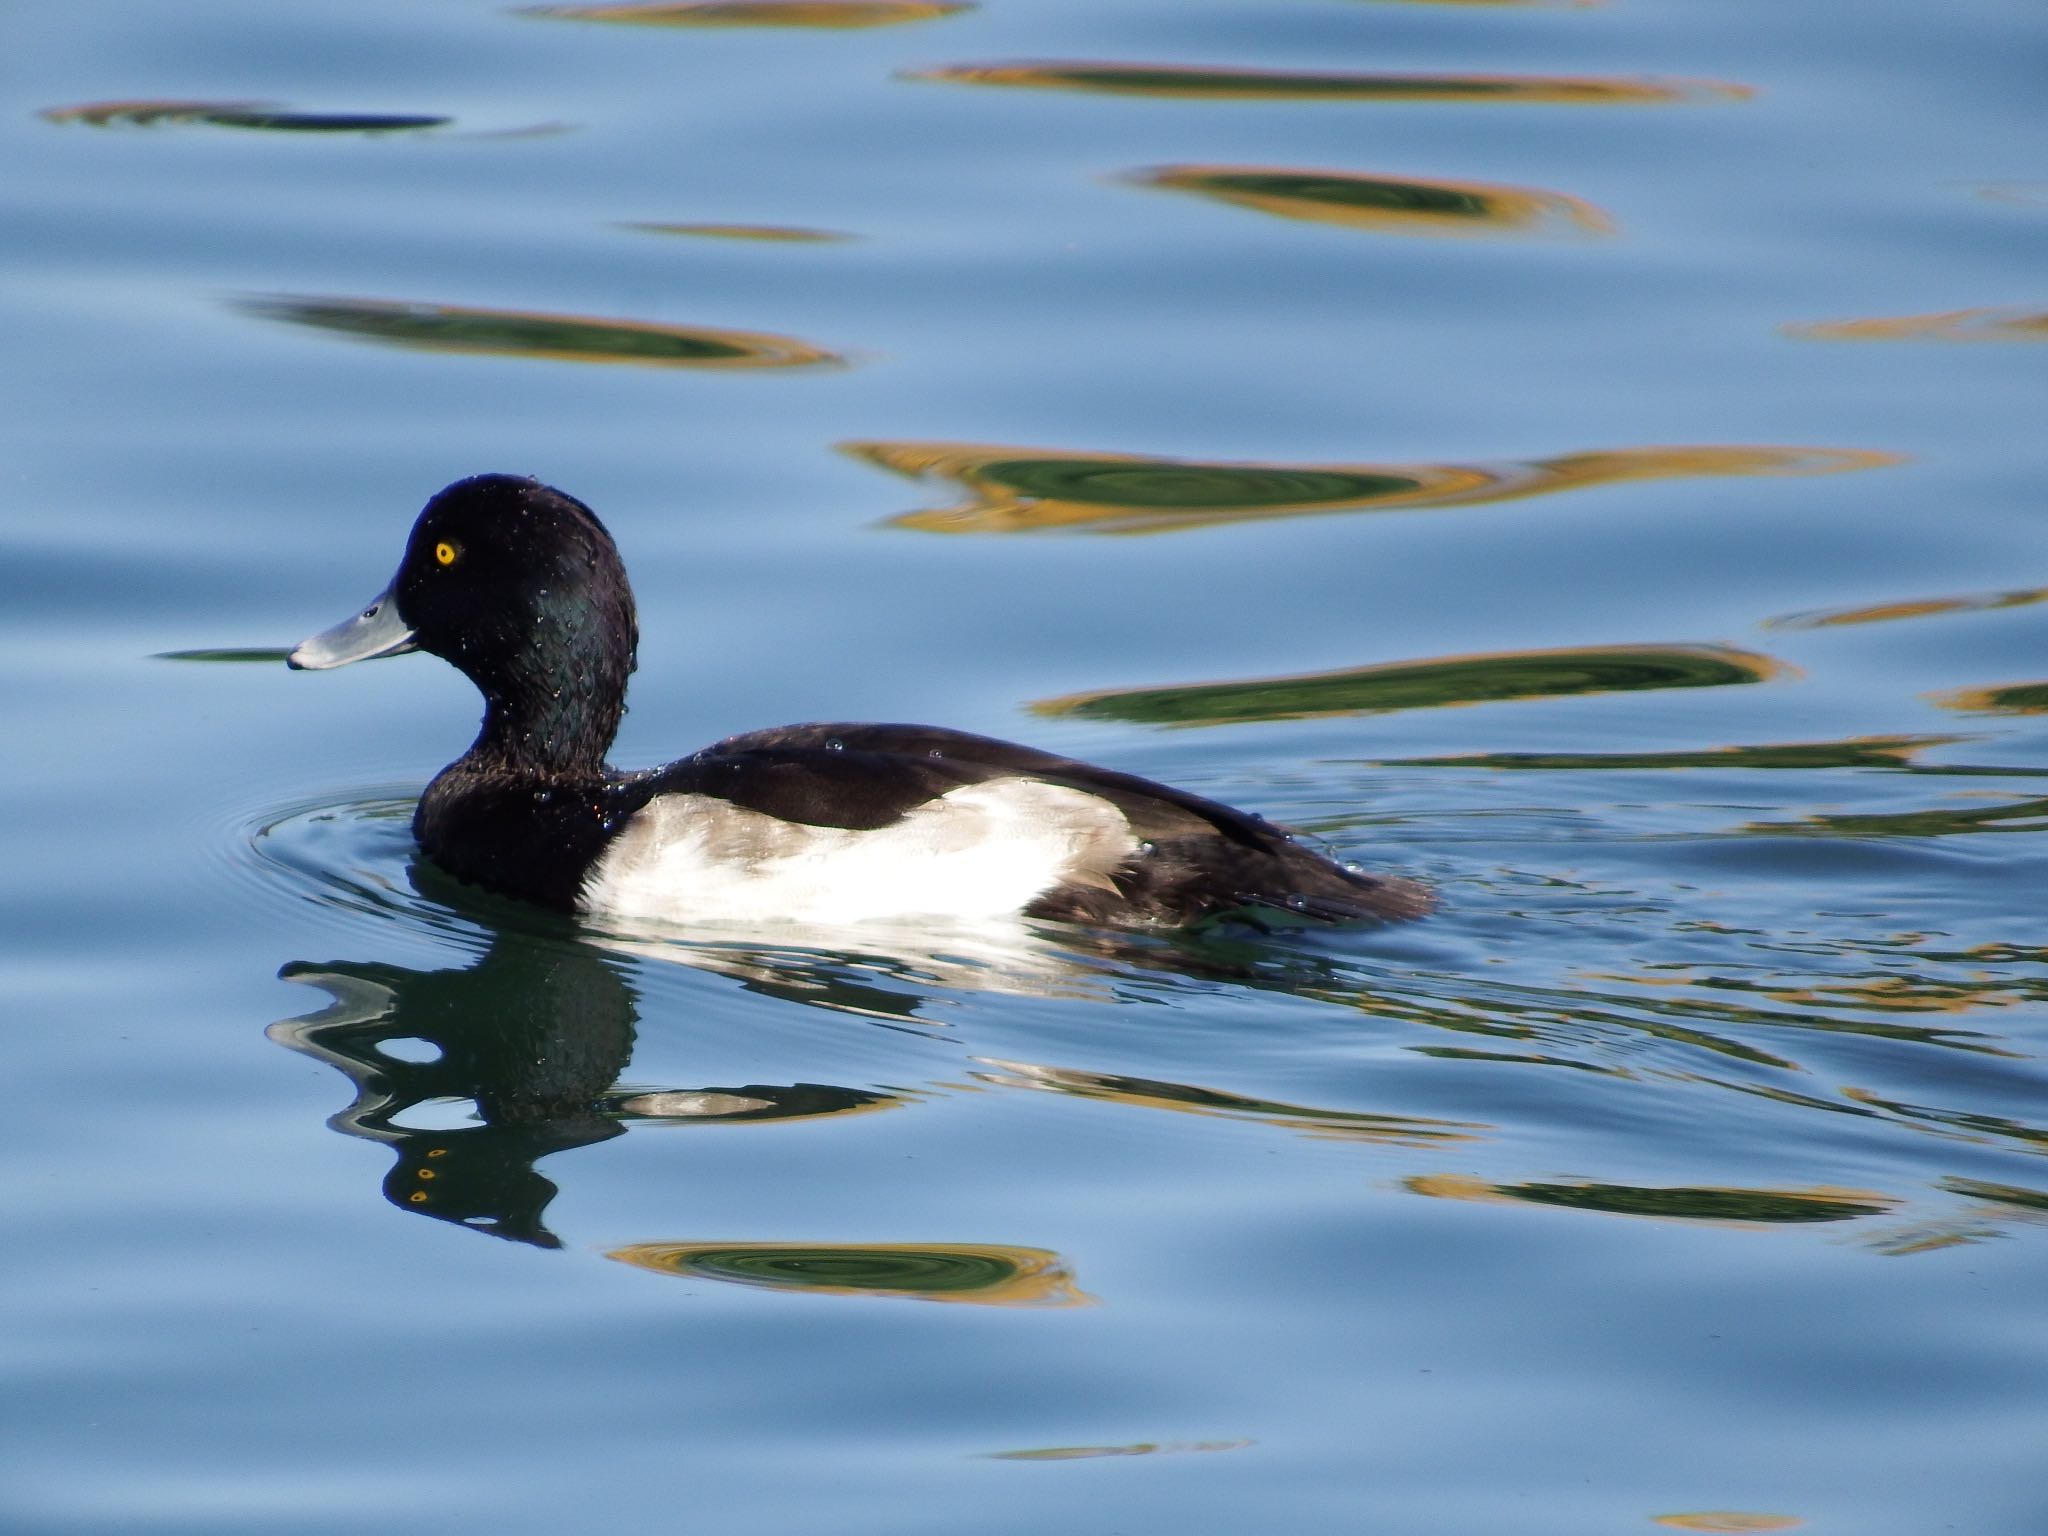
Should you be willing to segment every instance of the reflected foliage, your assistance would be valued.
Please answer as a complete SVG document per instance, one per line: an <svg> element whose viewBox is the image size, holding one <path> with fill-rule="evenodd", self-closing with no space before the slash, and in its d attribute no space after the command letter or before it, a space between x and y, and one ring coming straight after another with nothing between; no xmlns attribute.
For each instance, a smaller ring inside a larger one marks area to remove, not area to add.
<svg viewBox="0 0 2048 1536"><path fill-rule="evenodd" d="M1618 483L1702 476L1769 476L1837 473L1896 465L1900 457L1879 451L1775 446L1701 445L1589 451L1536 460L1465 464L1301 464L1200 461L1112 452L1054 451L952 442L861 440L840 443L841 452L909 478L951 480L969 499L956 505L901 514L889 526L941 533L1025 533L1051 530L1122 534L1166 532L1279 517L1342 512L1399 511L1489 503Z"/></svg>
<svg viewBox="0 0 2048 1536"><path fill-rule="evenodd" d="M903 78L978 85L1054 89L1136 96L1229 100L1427 101L1538 103L1570 105L1635 105L1746 99L1755 93L1747 86L1720 81L1583 76L1453 75L1336 72L1068 61L964 64L906 72Z"/></svg>
<svg viewBox="0 0 2048 1536"><path fill-rule="evenodd" d="M1797 1528L1806 1523L1799 1517L1772 1513L1718 1510L1704 1510L1652 1516L1653 1524L1689 1532L1720 1533L1724 1536L1742 1536L1746 1533L1780 1532Z"/></svg>
<svg viewBox="0 0 2048 1536"><path fill-rule="evenodd" d="M1540 190L1461 181L1371 176L1338 171L1178 164L1136 173L1130 179L1141 185L1190 192L1279 217L1388 233L1438 236L1569 231L1585 234L1612 234L1613 222L1603 211L1576 198Z"/></svg>
<svg viewBox="0 0 2048 1536"><path fill-rule="evenodd" d="M1035 713L1183 727L1249 723L1603 693L1750 684L1788 675L1788 667L1767 655L1711 645L1593 647L1514 651L1375 665L1337 671L1234 681L1104 690L1039 701L1030 706Z"/></svg>
<svg viewBox="0 0 2048 1536"><path fill-rule="evenodd" d="M1403 1182L1412 1192L1443 1198L1510 1201L1632 1216L1758 1224L1794 1224L1842 1221L1883 1214L1897 1203L1887 1196L1858 1191L1750 1189L1723 1187L1653 1187L1598 1183L1543 1183L1497 1184L1459 1176L1415 1176Z"/></svg>
<svg viewBox="0 0 2048 1536"><path fill-rule="evenodd" d="M878 1243L756 1243L678 1242L636 1244L611 1251L609 1257L660 1273L731 1282L771 1290L845 1296L860 1295L1012 1307L1066 1307L1089 1304L1093 1299L1076 1287L1067 1264L1058 1254L1042 1249L1004 1245Z"/></svg>
<svg viewBox="0 0 2048 1536"><path fill-rule="evenodd" d="M1691 769L1796 770L1855 768L1905 768L1926 750L1967 741L1968 737L1931 735L1853 737L1842 741L1728 746L1686 751L1635 753L1499 753L1375 760L1374 767L1431 767L1515 771L1591 771L1614 770L1655 771Z"/></svg>
<svg viewBox="0 0 2048 1536"><path fill-rule="evenodd" d="M991 1058L975 1058L994 1070L975 1073L977 1079L995 1086L1041 1090L1136 1107L1268 1122L1316 1138L1418 1146L1475 1140L1483 1124L1310 1107L1243 1096L1207 1088L1136 1077L1059 1068Z"/></svg>
<svg viewBox="0 0 2048 1536"><path fill-rule="evenodd" d="M1999 308L1975 308L1929 314L1793 324L1783 327L1786 334L1803 339L1832 341L2048 342L2048 310L2016 307Z"/></svg>
<svg viewBox="0 0 2048 1536"><path fill-rule="evenodd" d="M1911 811L1868 813L1816 813L1793 822L1754 822L1742 829L1751 834L1864 838L1933 838L1982 833L2027 833L2048 831L2048 797L2019 797L1989 804L1944 804Z"/></svg>
<svg viewBox="0 0 2048 1536"><path fill-rule="evenodd" d="M2048 598L2048 588L2013 590L1927 599L1916 599L1790 614L1765 621L1765 628L1800 630L1854 625L2000 609L2035 604Z"/></svg>
<svg viewBox="0 0 2048 1536"><path fill-rule="evenodd" d="M580 316L338 297L275 296L252 296L236 301L236 307L253 316L409 348L555 361L726 369L749 369L829 365L844 362L839 356L793 338L776 335Z"/></svg>
<svg viewBox="0 0 2048 1536"><path fill-rule="evenodd" d="M437 128L453 122L452 118L436 115L375 113L331 113L290 111L262 103L145 99L107 101L49 109L40 114L47 120L60 123L82 123L94 126L152 126L169 123L198 123L222 127L300 133L376 133Z"/></svg>
<svg viewBox="0 0 2048 1536"><path fill-rule="evenodd" d="M587 4L545 5L520 8L517 14L554 19L660 27L792 27L826 29L861 29L936 19L972 10L975 6L962 0L931 4L921 0L696 0L692 3Z"/></svg>
<svg viewBox="0 0 2048 1536"><path fill-rule="evenodd" d="M317 1013L273 1024L270 1039L337 1068L355 1086L355 1100L327 1122L343 1134L385 1144L396 1158L383 1183L385 1197L398 1208L536 1247L560 1246L542 1219L557 1186L535 1169L541 1157L615 1138L630 1120L702 1123L814 1117L880 1106L890 1096L815 1084L623 1090L615 1086L631 1055L636 1025L635 997L614 962L581 944L506 935L468 969L418 971L379 963L291 964L280 976L326 990L334 1001ZM476 1123L445 1130L408 1125L406 1117L428 1105L469 1105Z"/></svg>
<svg viewBox="0 0 2048 1536"><path fill-rule="evenodd" d="M2004 685L1988 688L1955 690L1934 695L1934 702L1946 708L1971 713L2030 715L2048 713L2048 681Z"/></svg>

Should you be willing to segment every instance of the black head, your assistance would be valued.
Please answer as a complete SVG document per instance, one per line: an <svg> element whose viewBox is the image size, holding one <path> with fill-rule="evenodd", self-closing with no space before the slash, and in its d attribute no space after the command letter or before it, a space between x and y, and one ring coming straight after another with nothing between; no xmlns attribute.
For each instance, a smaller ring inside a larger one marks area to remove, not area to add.
<svg viewBox="0 0 2048 1536"><path fill-rule="evenodd" d="M473 679L488 701L482 745L555 765L600 762L622 712L626 680L636 662L637 626L630 588L614 542L594 514L578 500L533 479L488 473L457 482L434 496L419 515L391 586L359 615L305 642L290 656L293 667L320 668L417 649L443 657Z"/></svg>

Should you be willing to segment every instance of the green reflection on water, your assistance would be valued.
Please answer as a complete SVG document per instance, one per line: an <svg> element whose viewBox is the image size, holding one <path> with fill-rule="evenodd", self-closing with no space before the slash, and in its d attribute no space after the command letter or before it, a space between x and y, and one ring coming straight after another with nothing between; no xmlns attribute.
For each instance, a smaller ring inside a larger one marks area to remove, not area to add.
<svg viewBox="0 0 2048 1536"><path fill-rule="evenodd" d="M262 103L144 99L99 102L45 110L41 115L51 122L80 122L95 126L144 126L174 122L198 122L216 126L270 131L301 132L371 133L416 130L445 126L454 119L438 115L374 113L324 113L283 110Z"/></svg>
<svg viewBox="0 0 2048 1536"><path fill-rule="evenodd" d="M1941 805L1907 812L1813 814L1794 822L1760 822L1747 824L1742 830L1754 834L1867 838L1890 837L1930 838L1982 833L2020 833L2048 831L2048 797L2022 797L1989 805Z"/></svg>
<svg viewBox="0 0 2048 1536"><path fill-rule="evenodd" d="M1093 1299L1076 1289L1064 1260L1048 1250L1005 1245L834 1243L771 1243L642 1243L613 1250L608 1257L658 1272L738 1283L768 1289L842 1295L871 1295L988 1305L1059 1307L1087 1304Z"/></svg>
<svg viewBox="0 0 2048 1536"><path fill-rule="evenodd" d="M1752 87L1721 81L1583 76L1445 75L1333 72L1063 61L953 65L905 72L902 78L980 85L1060 89L1129 95L1229 99L1445 101L1615 105L1746 99L1754 94Z"/></svg>
<svg viewBox="0 0 2048 1536"><path fill-rule="evenodd" d="M1969 612L1990 611L2048 601L2048 588L2011 590L1927 599L1914 599L1792 614L1765 620L1765 628L1798 630L1854 625Z"/></svg>
<svg viewBox="0 0 2048 1536"><path fill-rule="evenodd" d="M395 345L429 350L577 362L741 369L843 364L841 357L793 338L768 334L569 315L338 297L278 296L251 296L235 301L236 308L255 316Z"/></svg>
<svg viewBox="0 0 2048 1536"><path fill-rule="evenodd" d="M1116 452L1060 452L960 442L856 440L839 443L841 452L911 479L948 479L970 498L959 505L908 512L889 520L889 526L939 533L1007 534L1062 530L1125 535L1176 531L1287 516L1476 505L1627 482L1706 476L1799 476L1848 472L1895 465L1901 456L1876 450L1750 445L1653 446L1576 452L1543 459L1458 464L1306 464L1200 461Z"/></svg>
<svg viewBox="0 0 2048 1536"><path fill-rule="evenodd" d="M2032 715L2048 712L2048 682L2029 682L1978 689L1955 690L1934 695L1934 701L1943 707L1966 712Z"/></svg>
<svg viewBox="0 0 2048 1536"><path fill-rule="evenodd" d="M1761 770L1863 768L1899 768L1911 765L1920 754L1935 747L1957 744L1973 738L1949 735L1902 735L1852 738L1840 741L1727 746L1694 750L1638 753L1499 753L1374 760L1374 767L1436 767L1494 770L1659 770L1735 768Z"/></svg>
<svg viewBox="0 0 2048 1536"><path fill-rule="evenodd" d="M1595 647L1516 651L1386 664L1329 672L1226 682L1104 690L1039 701L1030 706L1035 713L1186 727L1293 719L1612 692L1750 684L1789 674L1786 665L1766 655L1713 645Z"/></svg>
<svg viewBox="0 0 2048 1536"><path fill-rule="evenodd" d="M1506 1200L1633 1216L1769 1224L1832 1222L1883 1214L1897 1203L1887 1196L1860 1191L1747 1189L1723 1187L1650 1187L1600 1183L1545 1183L1495 1184L1463 1177L1421 1175L1403 1181L1414 1193L1459 1199Z"/></svg>
<svg viewBox="0 0 2048 1536"><path fill-rule="evenodd" d="M1553 192L1464 181L1373 176L1338 171L1259 167L1176 165L1134 173L1129 179L1140 185L1190 192L1279 217L1392 233L1422 234L1523 233L1564 228L1592 234L1612 233L1614 223L1605 213L1585 202Z"/></svg>

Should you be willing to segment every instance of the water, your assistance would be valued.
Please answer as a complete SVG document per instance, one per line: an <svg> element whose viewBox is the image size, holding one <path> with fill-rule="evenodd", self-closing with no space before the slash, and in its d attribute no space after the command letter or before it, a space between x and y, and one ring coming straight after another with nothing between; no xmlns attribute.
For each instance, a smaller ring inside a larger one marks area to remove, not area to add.
<svg viewBox="0 0 2048 1536"><path fill-rule="evenodd" d="M1744 1530L2029 1532L2044 1520L2043 854L2042 259L2048 228L2037 6L1496 5L1317 0L1093 6L1022 0L654 28L468 3L65 7L28 1L11 12L5 153L7 389L0 965L11 1017L1 1511L34 1533L490 1529L547 1532L680 1519L852 1530ZM476 897L417 861L405 832L411 797L468 740L474 696L428 659L289 676L279 651L377 592L428 493L483 468L538 473L594 504L618 534L642 601L642 662L617 760L654 763L730 731L803 718L918 718L1027 739L1237 801L1440 889L1444 910L1412 928L1288 937L594 931Z"/></svg>

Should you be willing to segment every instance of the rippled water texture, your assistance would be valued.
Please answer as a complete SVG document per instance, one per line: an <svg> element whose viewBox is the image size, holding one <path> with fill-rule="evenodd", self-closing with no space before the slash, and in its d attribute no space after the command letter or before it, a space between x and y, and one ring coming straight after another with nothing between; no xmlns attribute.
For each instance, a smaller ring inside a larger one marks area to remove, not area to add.
<svg viewBox="0 0 2048 1536"><path fill-rule="evenodd" d="M9 10L0 670L13 749L0 760L0 947L13 1091L1 1191L0 1529L32 1536L343 1536L472 1528L523 1536L684 1524L843 1532L2032 1533L2048 1527L2048 1071L2048 572L2042 525L2048 12L2023 0L1946 7L1570 0L818 0L556 5L18 3ZM1102 932L1059 925L584 923L479 894L425 863L409 835L417 795L474 731L474 692L431 657L291 674L285 653L383 588L421 501L457 475L531 472L591 503L618 537L640 603L638 665L616 762L654 765L732 732L801 719L924 720L1028 741L1243 805L1338 859L1429 883L1436 912L1384 928Z"/></svg>

